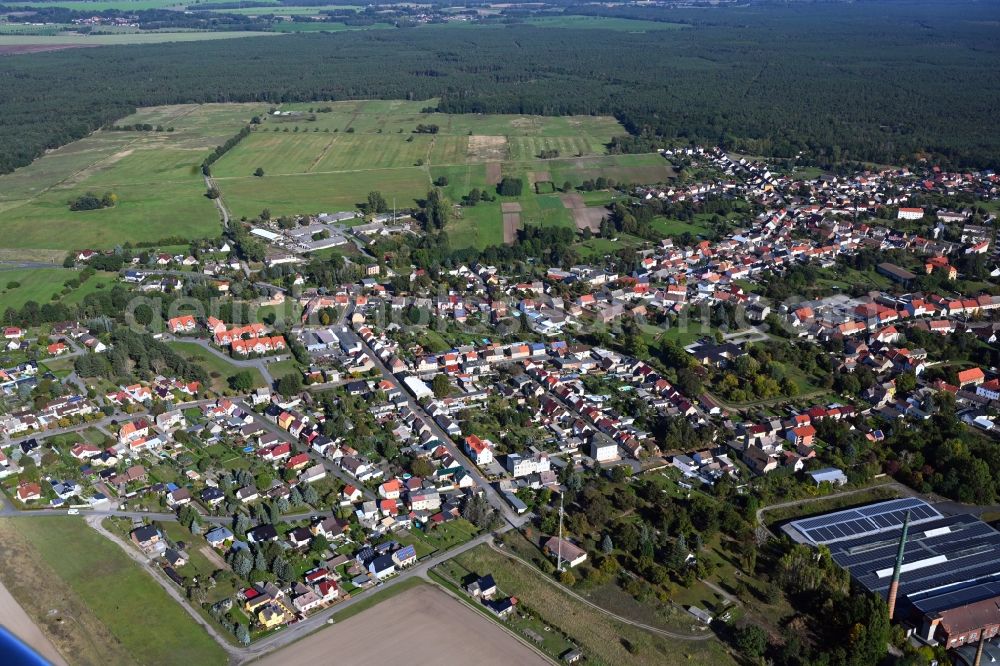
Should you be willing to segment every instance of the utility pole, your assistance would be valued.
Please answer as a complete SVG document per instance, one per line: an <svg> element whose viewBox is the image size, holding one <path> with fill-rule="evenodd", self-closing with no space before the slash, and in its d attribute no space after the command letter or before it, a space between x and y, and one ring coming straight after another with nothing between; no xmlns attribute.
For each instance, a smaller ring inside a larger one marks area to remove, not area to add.
<svg viewBox="0 0 1000 666"><path fill-rule="evenodd" d="M563 537L563 493L560 493L559 524L559 529L557 549L557 571L562 572L562 559L561 552Z"/></svg>

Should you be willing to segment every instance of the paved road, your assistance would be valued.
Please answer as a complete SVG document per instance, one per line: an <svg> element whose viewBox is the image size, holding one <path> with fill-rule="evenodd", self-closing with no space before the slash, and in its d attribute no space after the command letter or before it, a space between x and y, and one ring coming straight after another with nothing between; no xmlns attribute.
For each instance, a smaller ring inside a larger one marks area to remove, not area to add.
<svg viewBox="0 0 1000 666"><path fill-rule="evenodd" d="M454 458L459 461L483 490L489 502L509 524L516 528L521 526L528 518L516 516L508 504L500 494L481 473L476 465L470 461L451 438L417 402L407 388L402 385L369 345L359 335L358 338L367 354L371 357L385 379L394 385L406 399L411 410L416 414L422 414L435 436L439 438L445 447Z"/></svg>

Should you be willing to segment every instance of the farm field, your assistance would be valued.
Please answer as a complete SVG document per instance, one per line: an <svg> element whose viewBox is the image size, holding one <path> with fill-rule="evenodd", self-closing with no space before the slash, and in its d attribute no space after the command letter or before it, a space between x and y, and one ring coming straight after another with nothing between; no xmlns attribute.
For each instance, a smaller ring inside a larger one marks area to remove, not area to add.
<svg viewBox="0 0 1000 666"><path fill-rule="evenodd" d="M302 666L319 662L328 657L331 644L337 646L337 652L351 655L354 662L367 664L404 662L415 665L473 663L489 666L507 666L513 664L528 666L547 664L546 660L526 646L518 642L497 625L462 603L430 585L419 585L395 595L392 601L378 605L377 609L358 614L313 634L260 660L261 666ZM475 635L476 641L467 640L469 635ZM449 631L440 631L440 627L447 627ZM392 627L392 631L386 632L385 627Z"/></svg>
<svg viewBox="0 0 1000 666"><path fill-rule="evenodd" d="M242 216L255 217L265 208L269 208L272 214L277 216L289 214L328 212L352 210L366 199L367 193L373 190L381 191L391 206L394 197L401 208L414 206L416 200L425 196L430 188L430 180L424 168L405 168L316 174L231 178L220 178L216 181L232 214L238 218Z"/></svg>
<svg viewBox="0 0 1000 666"><path fill-rule="evenodd" d="M260 109L260 105L212 104L149 107L116 122L120 126L142 124L162 127L164 131L140 132L103 130L50 152L26 167L0 177L0 214L4 215L6 233L0 245L9 248L55 249L110 248L127 241L153 241L176 236L193 238L218 235L221 229L215 205L203 196L205 188L199 166L210 150L232 136ZM111 191L120 197L116 207L93 211L69 211L68 201L90 190L99 195Z"/></svg>
<svg viewBox="0 0 1000 666"><path fill-rule="evenodd" d="M675 30L687 28L687 24L679 23L625 19L606 17L596 17L571 15L561 16L529 17L524 22L541 27L559 28L620 30L628 32L644 32L664 30Z"/></svg>
<svg viewBox="0 0 1000 666"><path fill-rule="evenodd" d="M539 116L422 113L434 103L394 100L361 100L329 103L318 102L281 105L282 115L269 114L250 136L213 165L213 174L231 212L237 217L258 215L265 207L274 215L349 210L365 200L369 191L378 190L399 208L412 207L442 177L444 191L453 202L458 202L474 188L489 191L505 175L523 179L526 190L519 196L503 200L521 207L518 215L508 214L517 229L528 225L576 227L575 214L554 189L568 182L573 187L602 176L620 182L663 182L674 176L671 166L659 155L606 155L606 145L625 130L614 118L594 116L543 117ZM505 234L500 200L463 209L446 228L452 247L485 247L511 240L511 229ZM610 197L605 193L587 193L585 205L603 205ZM418 125L437 126L437 133L415 133ZM538 156L553 149L562 157L542 160ZM264 170L263 178L250 175L258 168Z"/></svg>
<svg viewBox="0 0 1000 666"><path fill-rule="evenodd" d="M184 6L184 2L176 0L48 0L32 0L31 5L39 7L65 7L82 11L100 11L112 9L131 10L159 9Z"/></svg>
<svg viewBox="0 0 1000 666"><path fill-rule="evenodd" d="M102 537L81 519L65 517L6 519L0 521L0 529L5 545L0 557L5 585L47 633L63 654L73 654L75 663L136 664L135 655L141 655L141 662L147 664L225 664L227 655L163 590L154 580L114 544Z"/></svg>
<svg viewBox="0 0 1000 666"><path fill-rule="evenodd" d="M524 179L526 191L514 200L522 207L516 225L573 226L576 214L565 206L555 188L603 177L622 182L664 182L674 174L660 155L606 155L606 145L625 130L614 118L597 116L542 117L538 116L422 113L436 101L360 100L281 105L282 115L267 114L263 104L178 105L144 108L114 125L150 124L155 131L101 130L81 140L52 151L25 168L0 177L0 210L8 229L0 250L62 251L85 248L110 248L125 242L154 242L169 238L215 237L221 230L217 209L207 197L199 166L210 151L238 132L255 115L263 115L264 122L212 166L213 176L233 217L255 218L266 207L274 216L352 210L376 189L400 209L413 208L439 178L446 178L445 192L456 204L472 189L490 190L504 174ZM486 202L464 214L447 228L453 247L482 247L505 242L500 202ZM113 207L91 211L69 211L69 201L87 192L113 192L119 199ZM607 193L586 193L585 204L606 203ZM559 158L541 160L538 155L557 149ZM421 125L437 127L437 133L414 131ZM263 178L252 175L258 167L265 172Z"/></svg>

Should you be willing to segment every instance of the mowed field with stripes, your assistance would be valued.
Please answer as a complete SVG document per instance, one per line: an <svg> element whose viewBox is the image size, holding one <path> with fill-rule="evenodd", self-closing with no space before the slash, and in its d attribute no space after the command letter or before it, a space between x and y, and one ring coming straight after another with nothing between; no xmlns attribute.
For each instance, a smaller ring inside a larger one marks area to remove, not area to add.
<svg viewBox="0 0 1000 666"><path fill-rule="evenodd" d="M601 116L543 117L539 116L424 113L430 102L368 100L329 103L285 104L271 111L245 140L213 165L213 174L227 204L236 217L254 217L267 207L272 215L327 212L351 209L365 200L369 191L378 190L399 208L413 207L443 176L445 193L457 203L473 188L489 190L504 176L521 177L526 186L522 197L522 224L574 226L573 217L555 194L539 195L533 184L541 177L576 186L602 176L621 182L649 183L664 182L673 175L668 163L658 155L607 155L611 138L627 133L614 118ZM500 201L494 201L461 211L447 230L454 247L483 246L504 242ZM265 173L262 177L253 175L259 168Z"/></svg>

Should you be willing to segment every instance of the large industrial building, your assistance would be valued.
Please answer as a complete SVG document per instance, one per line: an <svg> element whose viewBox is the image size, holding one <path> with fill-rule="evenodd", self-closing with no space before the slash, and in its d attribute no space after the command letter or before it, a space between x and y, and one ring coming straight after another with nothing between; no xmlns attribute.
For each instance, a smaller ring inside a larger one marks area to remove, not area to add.
<svg viewBox="0 0 1000 666"><path fill-rule="evenodd" d="M939 643L951 648L978 641L982 635L990 639L1000 633L1000 532L973 516L965 514L945 516L923 500L910 498L888 501L791 522L782 529L795 540L815 546L824 545L829 549L835 562L849 571L854 580L872 592L889 599L904 520L910 515L899 573L899 583L894 617L913 625L924 640Z"/></svg>

